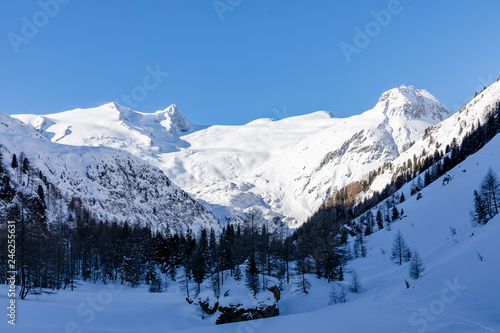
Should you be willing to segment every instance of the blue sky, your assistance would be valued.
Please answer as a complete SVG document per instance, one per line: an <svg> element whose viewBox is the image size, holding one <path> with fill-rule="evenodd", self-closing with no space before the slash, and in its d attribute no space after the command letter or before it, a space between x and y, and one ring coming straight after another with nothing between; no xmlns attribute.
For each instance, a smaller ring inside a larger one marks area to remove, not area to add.
<svg viewBox="0 0 500 333"><path fill-rule="evenodd" d="M152 112L175 103L192 122L199 124L242 124L261 117L279 118L327 109L342 117L360 113L374 106L383 91L405 84L426 89L453 110L464 104L476 90L500 76L500 19L500 0L456 1L392 0L388 1L274 0L120 0L64 0L14 1L3 0L0 21L0 110L9 114L22 113L46 114L82 107L93 107L114 100L143 112ZM345 56L346 44L351 54ZM369 38L357 36L360 31Z"/></svg>

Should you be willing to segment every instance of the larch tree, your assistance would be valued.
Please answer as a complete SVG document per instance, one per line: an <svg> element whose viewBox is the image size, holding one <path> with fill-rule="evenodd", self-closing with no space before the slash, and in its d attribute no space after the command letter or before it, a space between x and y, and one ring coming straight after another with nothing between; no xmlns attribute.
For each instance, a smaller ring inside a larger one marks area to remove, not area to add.
<svg viewBox="0 0 500 333"><path fill-rule="evenodd" d="M258 265L254 253L251 253L249 258L248 261L246 271L246 285L252 292L254 296L258 293L259 289L259 274Z"/></svg>
<svg viewBox="0 0 500 333"><path fill-rule="evenodd" d="M403 262L408 262L411 255L410 256L410 251L400 230L399 229L395 236L392 247L391 256L391 260L398 264L398 265L402 265Z"/></svg>
<svg viewBox="0 0 500 333"><path fill-rule="evenodd" d="M487 223L489 219L488 212L487 204L486 203L482 196L475 190L474 193L474 211L472 214L472 218L475 223L479 224L483 224Z"/></svg>
<svg viewBox="0 0 500 333"><path fill-rule="evenodd" d="M382 214L380 210L378 210L376 216L376 221L380 231L382 229L384 228L383 222L383 219Z"/></svg>
<svg viewBox="0 0 500 333"><path fill-rule="evenodd" d="M359 292L359 291L361 287L361 281L359 276L356 270L353 269L351 272L351 277L350 290L355 293Z"/></svg>
<svg viewBox="0 0 500 333"><path fill-rule="evenodd" d="M481 184L480 191L485 200L487 205L488 213L491 218L497 214L498 214L498 208L500 197L500 184L496 175L493 171L491 167L490 167L486 175L483 179Z"/></svg>
<svg viewBox="0 0 500 333"><path fill-rule="evenodd" d="M410 264L409 273L410 277L415 280L421 277L422 273L425 269L421 260L420 256L416 250L415 249L412 253Z"/></svg>

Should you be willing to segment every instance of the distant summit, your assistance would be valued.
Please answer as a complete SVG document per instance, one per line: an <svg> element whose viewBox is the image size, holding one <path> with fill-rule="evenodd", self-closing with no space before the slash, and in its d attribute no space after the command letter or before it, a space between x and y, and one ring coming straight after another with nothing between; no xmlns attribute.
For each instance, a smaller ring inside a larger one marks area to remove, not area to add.
<svg viewBox="0 0 500 333"><path fill-rule="evenodd" d="M157 111L157 113L163 114L165 118L165 122L162 125L169 131L173 133L177 134L181 132L186 132L192 129L193 125L180 111L175 104L169 105L169 107L162 111Z"/></svg>
<svg viewBox="0 0 500 333"><path fill-rule="evenodd" d="M150 113L144 113L132 110L116 103L112 102L95 108L78 109L46 115L14 115L13 117L33 126L37 131L51 141L64 144L79 146L104 146L119 149L123 149L141 157L162 151L171 149L167 143L176 141L176 136L193 129L193 124L187 120L177 107L173 104L165 109Z"/></svg>
<svg viewBox="0 0 500 333"><path fill-rule="evenodd" d="M387 91L382 94L377 105L376 104L375 109L380 110L388 117L395 116L403 117L408 120L412 120L424 118L440 121L444 120L452 114L443 103L440 102L425 89L418 90L411 86L402 85L401 87L392 89Z"/></svg>

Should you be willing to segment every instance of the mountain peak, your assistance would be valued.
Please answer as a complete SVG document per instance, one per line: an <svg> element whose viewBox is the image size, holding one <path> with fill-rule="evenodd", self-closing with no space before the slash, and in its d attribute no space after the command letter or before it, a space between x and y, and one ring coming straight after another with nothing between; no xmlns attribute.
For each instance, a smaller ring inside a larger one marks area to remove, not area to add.
<svg viewBox="0 0 500 333"><path fill-rule="evenodd" d="M119 119L127 121L139 121L139 123L149 122L145 119L150 119L160 123L167 131L174 135L180 132L185 132L190 130L193 128L193 124L185 117L174 103L163 110L159 110L153 113L146 113L135 111L127 107L121 105L115 102L111 102L103 105L98 108L101 111L107 112L108 111L115 112L119 115Z"/></svg>
<svg viewBox="0 0 500 333"><path fill-rule="evenodd" d="M162 111L156 111L159 113L163 114L165 118L161 123L167 130L173 132L173 133L186 132L192 129L193 125L182 113L174 103Z"/></svg>
<svg viewBox="0 0 500 333"><path fill-rule="evenodd" d="M437 121L441 121L448 117L451 113L447 108L425 89L415 89L412 85L408 86L403 85L398 88L394 88L383 93L380 98L375 108L383 113L386 117L400 117L412 120L425 118Z"/></svg>

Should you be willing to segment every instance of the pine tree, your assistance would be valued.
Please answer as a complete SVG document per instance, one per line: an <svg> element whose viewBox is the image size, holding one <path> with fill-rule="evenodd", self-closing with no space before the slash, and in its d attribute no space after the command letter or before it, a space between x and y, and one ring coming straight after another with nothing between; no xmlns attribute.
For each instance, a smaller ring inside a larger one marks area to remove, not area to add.
<svg viewBox="0 0 500 333"><path fill-rule="evenodd" d="M201 232L200 238L196 245L195 249L193 253L193 272L192 270L194 280L197 284L198 292L200 291L201 284L205 277L208 272L208 261L209 257L207 232L205 228Z"/></svg>
<svg viewBox="0 0 500 333"><path fill-rule="evenodd" d="M351 277L350 290L355 293L359 292L359 291L361 287L361 281L358 274L356 270L352 270L351 273Z"/></svg>
<svg viewBox="0 0 500 333"><path fill-rule="evenodd" d="M43 204L45 207L45 195L42 185L38 185L37 192L38 196L40 200Z"/></svg>
<svg viewBox="0 0 500 333"><path fill-rule="evenodd" d="M342 226L340 233L340 242L342 245L346 245L348 241L348 232L347 228L343 227Z"/></svg>
<svg viewBox="0 0 500 333"><path fill-rule="evenodd" d="M16 154L13 154L12 159L11 165L12 169L16 170L18 167L18 163Z"/></svg>
<svg viewBox="0 0 500 333"><path fill-rule="evenodd" d="M347 299L347 293L344 287L340 285L340 288L334 285L332 285L332 289L330 293L330 302L331 306L333 304L346 303ZM337 291L337 289L340 289L340 290Z"/></svg>
<svg viewBox="0 0 500 333"><path fill-rule="evenodd" d="M356 237L354 245L354 249L355 257L359 256L364 257L366 256L366 248L364 239L363 234L364 233L360 230L356 236Z"/></svg>
<svg viewBox="0 0 500 333"><path fill-rule="evenodd" d="M456 165L457 162L458 164L459 154L459 147L457 139L454 137L450 145L451 153L451 161Z"/></svg>
<svg viewBox="0 0 500 333"><path fill-rule="evenodd" d="M403 203L405 201L405 197L403 192L402 194L401 192L400 203Z"/></svg>
<svg viewBox="0 0 500 333"><path fill-rule="evenodd" d="M473 221L478 224L486 224L489 220L487 203L486 205L484 198L483 199L475 189L474 194L474 206Z"/></svg>
<svg viewBox="0 0 500 333"><path fill-rule="evenodd" d="M376 221L379 228L379 229L383 229L384 228L382 214L380 211L381 210L378 210L376 216Z"/></svg>
<svg viewBox="0 0 500 333"><path fill-rule="evenodd" d="M30 164L28 158L25 157L23 160L22 172L25 174L27 174L30 168Z"/></svg>
<svg viewBox="0 0 500 333"><path fill-rule="evenodd" d="M399 229L395 236L393 243L391 254L391 260L400 265L405 261L409 261L410 253L409 249L400 230Z"/></svg>
<svg viewBox="0 0 500 333"><path fill-rule="evenodd" d="M368 222L365 229L365 236L368 236L372 234L372 226L370 222Z"/></svg>
<svg viewBox="0 0 500 333"><path fill-rule="evenodd" d="M246 285L252 292L254 296L258 293L259 289L259 272L256 259L254 253L251 253L250 257L249 258L246 270Z"/></svg>
<svg viewBox="0 0 500 333"><path fill-rule="evenodd" d="M429 171L427 171L426 173L425 171L424 178L424 186L426 187L431 184L432 180L431 175Z"/></svg>
<svg viewBox="0 0 500 333"><path fill-rule="evenodd" d="M265 274L267 269L269 276L270 272L269 249L270 251L269 244L269 237L265 223L261 229L260 235L258 235L258 239L257 243L258 247L257 257L260 270L262 277L262 290L266 290L266 279Z"/></svg>
<svg viewBox="0 0 500 333"><path fill-rule="evenodd" d="M498 214L498 208L500 197L500 184L496 175L493 171L491 167L490 167L486 175L483 179L481 185L481 196L485 199L489 216L491 218L497 214Z"/></svg>
<svg viewBox="0 0 500 333"><path fill-rule="evenodd" d="M399 212L396 206L393 206L392 211L392 220L395 221L398 219L399 219Z"/></svg>
<svg viewBox="0 0 500 333"><path fill-rule="evenodd" d="M422 261L417 251L415 249L412 253L411 258L409 272L410 277L413 279L417 279L421 277L422 273L425 269L423 265Z"/></svg>
<svg viewBox="0 0 500 333"><path fill-rule="evenodd" d="M242 277L242 273L239 265L236 265L236 266L234 270L234 278L236 281L240 281Z"/></svg>
<svg viewBox="0 0 500 333"><path fill-rule="evenodd" d="M147 270L145 278L146 282L149 286L149 292L153 293L157 293L162 292L162 281L156 270L156 266L152 262L148 262L147 266Z"/></svg>
<svg viewBox="0 0 500 333"><path fill-rule="evenodd" d="M2 178L5 172L5 169L3 163L3 154L1 150L0 150L0 178ZM1 149L1 145L0 144L0 149Z"/></svg>
<svg viewBox="0 0 500 333"><path fill-rule="evenodd" d="M416 191L418 192L422 190L424 188L420 175L419 175L417 179L416 186Z"/></svg>
<svg viewBox="0 0 500 333"><path fill-rule="evenodd" d="M306 273L308 272L308 261L307 257L302 257L297 260L296 272L297 270L298 279L295 284L296 287L298 292L307 294L311 286L309 282L306 277Z"/></svg>

